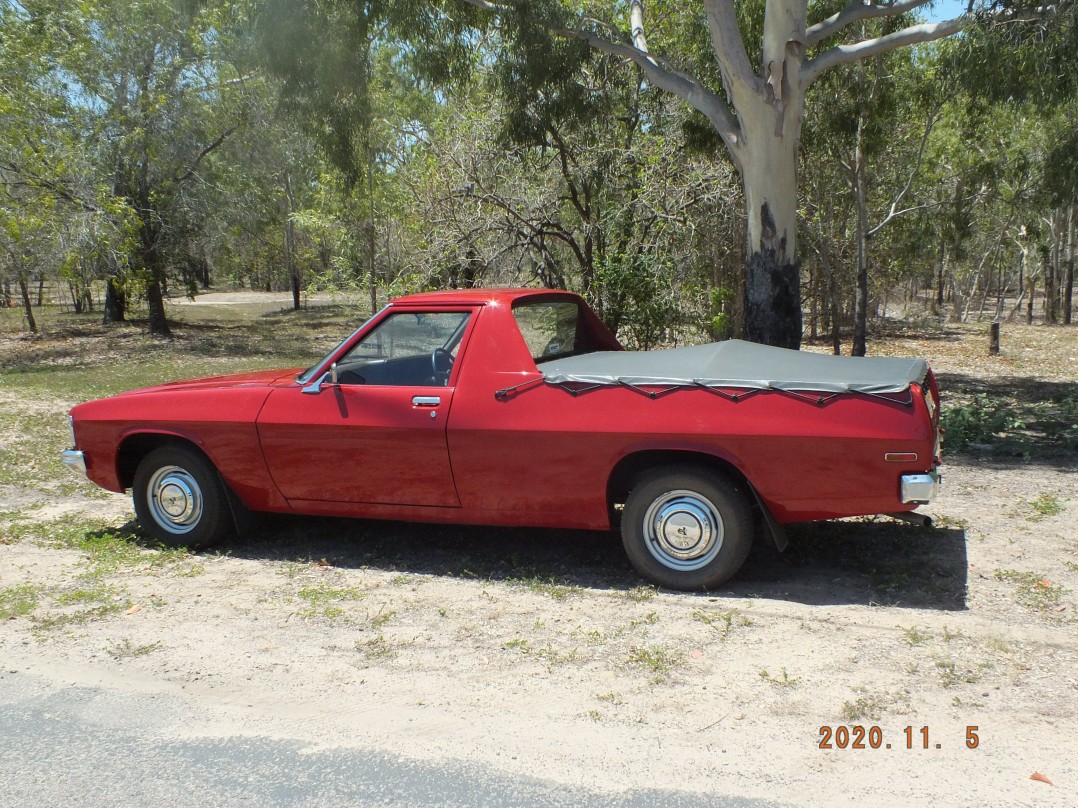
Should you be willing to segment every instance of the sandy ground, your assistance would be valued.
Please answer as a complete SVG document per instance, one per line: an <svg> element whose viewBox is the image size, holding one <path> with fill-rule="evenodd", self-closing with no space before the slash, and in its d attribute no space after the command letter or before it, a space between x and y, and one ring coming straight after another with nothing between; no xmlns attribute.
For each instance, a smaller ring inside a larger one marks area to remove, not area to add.
<svg viewBox="0 0 1078 808"><path fill-rule="evenodd" d="M880 520L852 520L795 528L784 556L760 549L724 591L703 595L671 593L640 585L613 536L552 531L515 531L288 518L264 519L251 534L210 553L169 557L139 546L119 559L56 537L81 525L129 532L130 500L90 489L50 493L28 486L0 485L0 570L0 594L25 586L35 595L34 607L0 621L0 674L41 676L60 688L87 685L115 692L183 699L187 709L161 726L165 737L289 739L310 750L360 748L425 762L463 762L612 795L643 788L766 799L796 805L1078 805L1078 471L1071 459L1035 462L987 456L949 459L932 530ZM69 401L36 403L61 415ZM26 405L0 390L0 406ZM1054 377L1069 378L1066 362Z"/></svg>
<svg viewBox="0 0 1078 808"><path fill-rule="evenodd" d="M896 542L924 540L914 527L840 522L806 538L818 542L797 564L762 553L726 592L702 597L641 588L618 562L616 543L603 537L529 532L526 540L551 544L531 554L523 540L511 548L518 564L558 570L556 558L583 541L600 557L574 586L500 573L442 572L423 557L423 538L433 533L441 557L458 536L447 529L360 524L334 521L271 520L262 541L234 542L220 555L203 554L160 566L132 564L106 577L124 608L99 618L49 626L48 618L73 612L57 600L0 624L0 656L6 669L46 675L65 685L89 684L139 692L182 693L191 700L191 717L169 729L177 738L251 736L300 740L314 748L361 746L425 761L475 761L506 771L609 792L646 786L759 797L805 804L1075 805L1078 798L1078 648L1074 604L1078 509L1072 496L1063 513L1032 523L1018 504L1046 493L1074 494L1074 472L1045 468L1019 471L948 466L947 497L931 511L967 528L937 528L942 568L922 576L894 561L891 582L865 584L877 570L817 550L830 529L847 549L863 542L894 558ZM86 553L25 539L0 546L0 589L29 584L60 593L86 571ZM997 570L1030 570L1070 590L1050 605L1025 605ZM861 749L820 749L821 727L879 727ZM380 530L403 530L402 551L393 559L379 546L367 566L362 537ZM119 497L93 503L93 516L123 523L128 502ZM501 535L496 530L461 548L465 556L488 551ZM70 502L41 511L42 518L78 519ZM322 562L342 530L352 546ZM966 748L967 732L977 734L977 748Z"/></svg>

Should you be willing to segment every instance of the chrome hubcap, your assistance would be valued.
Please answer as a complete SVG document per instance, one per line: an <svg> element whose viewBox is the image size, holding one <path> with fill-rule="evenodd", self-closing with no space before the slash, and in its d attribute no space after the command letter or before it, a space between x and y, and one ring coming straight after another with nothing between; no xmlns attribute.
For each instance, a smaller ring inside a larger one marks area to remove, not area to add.
<svg viewBox="0 0 1078 808"><path fill-rule="evenodd" d="M147 486L148 502L154 520L164 529L175 534L186 534L197 526L203 511L203 499L201 489L192 475L184 469L176 466L166 466L157 470L151 477Z"/></svg>
<svg viewBox="0 0 1078 808"><path fill-rule="evenodd" d="M685 490L667 492L651 504L644 517L644 529L648 550L663 566L681 571L689 571L702 568L712 561L721 549L724 531L722 519L714 505L699 493Z"/></svg>

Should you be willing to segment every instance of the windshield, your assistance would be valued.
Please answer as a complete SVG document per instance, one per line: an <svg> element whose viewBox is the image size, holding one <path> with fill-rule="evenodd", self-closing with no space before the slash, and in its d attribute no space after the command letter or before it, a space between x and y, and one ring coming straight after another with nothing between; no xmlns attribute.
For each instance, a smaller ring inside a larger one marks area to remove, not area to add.
<svg viewBox="0 0 1078 808"><path fill-rule="evenodd" d="M313 378L317 370L327 364L332 357L347 343L350 341L372 321L382 313L386 309L383 308L346 337L340 342L327 354L317 362L305 370L296 377L296 381L300 384L306 384Z"/></svg>

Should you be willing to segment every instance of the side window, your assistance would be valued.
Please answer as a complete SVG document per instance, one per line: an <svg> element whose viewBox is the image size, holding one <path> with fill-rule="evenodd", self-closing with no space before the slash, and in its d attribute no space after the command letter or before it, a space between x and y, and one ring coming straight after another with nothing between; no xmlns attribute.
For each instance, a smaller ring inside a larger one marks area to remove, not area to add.
<svg viewBox="0 0 1078 808"><path fill-rule="evenodd" d="M369 384L399 386L446 386L471 312L399 312L391 315L338 360L338 381L343 384Z"/></svg>
<svg viewBox="0 0 1078 808"><path fill-rule="evenodd" d="M533 358L537 363L568 355L587 352L588 348L580 344L579 309L577 303L561 301L525 301L514 307L513 312L516 322Z"/></svg>

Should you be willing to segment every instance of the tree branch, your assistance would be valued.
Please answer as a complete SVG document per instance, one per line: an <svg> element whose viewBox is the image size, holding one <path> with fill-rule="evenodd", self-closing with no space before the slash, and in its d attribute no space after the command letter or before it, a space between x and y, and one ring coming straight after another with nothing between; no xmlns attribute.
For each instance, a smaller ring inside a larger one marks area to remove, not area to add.
<svg viewBox="0 0 1078 808"><path fill-rule="evenodd" d="M886 5L867 4L862 0L850 0L849 4L839 12L824 20L807 28L806 44L810 46L818 43L850 24L862 20L890 16L898 16L927 4L932 0L902 0Z"/></svg>
<svg viewBox="0 0 1078 808"><path fill-rule="evenodd" d="M211 153L222 145L238 128L240 124L236 124L221 134L218 138L203 149L197 156L194 161L182 175L173 178L177 184L181 184L194 175L200 162Z"/></svg>
<svg viewBox="0 0 1078 808"><path fill-rule="evenodd" d="M935 124L936 117L942 107L942 103L938 103L929 115L925 125L925 129L918 149L917 158L908 176L907 182L897 196L893 199L887 214L878 224L867 231L866 237L871 238L894 218L903 214L927 207L930 205L919 205L898 211L898 206L912 187L915 179L919 173L928 141Z"/></svg>
<svg viewBox="0 0 1078 808"><path fill-rule="evenodd" d="M839 45L824 52L804 63L800 72L800 84L803 92L825 71L840 64L853 62L872 56L889 52L904 46L942 39L963 29L972 20L967 15L952 20L935 23L918 24L884 36L848 45Z"/></svg>
<svg viewBox="0 0 1078 808"><path fill-rule="evenodd" d="M747 54L738 24L732 0L703 0L714 53L720 65L724 86L728 96L736 106L746 90L759 94L758 81Z"/></svg>
<svg viewBox="0 0 1078 808"><path fill-rule="evenodd" d="M47 191L57 198L65 201L88 213L97 213L101 210L90 202L82 198L64 184L24 170L13 162L0 163L0 169L8 172L20 179L16 181L0 179L0 184L9 187L25 187L30 189Z"/></svg>
<svg viewBox="0 0 1078 808"><path fill-rule="evenodd" d="M556 35L581 41L598 51L629 60L639 66L652 84L683 99L707 117L716 128L721 137L730 145L739 144L741 136L739 127L725 100L707 88L696 78L675 68L666 60L636 46L612 41L592 31L579 28L564 28L533 18L533 22L544 26ZM485 0L462 0L469 4L496 14L510 14L513 10ZM646 45L641 26L639 38L633 39Z"/></svg>

